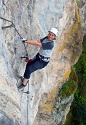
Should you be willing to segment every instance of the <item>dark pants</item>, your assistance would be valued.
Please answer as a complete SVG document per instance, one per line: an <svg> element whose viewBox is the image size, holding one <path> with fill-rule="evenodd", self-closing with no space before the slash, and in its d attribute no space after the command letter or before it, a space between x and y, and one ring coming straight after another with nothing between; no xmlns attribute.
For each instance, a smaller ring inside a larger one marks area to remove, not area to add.
<svg viewBox="0 0 86 125"><path fill-rule="evenodd" d="M36 71L36 70L44 68L49 62L45 62L40 59L38 55L37 54L35 59L34 59L29 63L27 63L24 75L24 78L29 79L32 72Z"/></svg>

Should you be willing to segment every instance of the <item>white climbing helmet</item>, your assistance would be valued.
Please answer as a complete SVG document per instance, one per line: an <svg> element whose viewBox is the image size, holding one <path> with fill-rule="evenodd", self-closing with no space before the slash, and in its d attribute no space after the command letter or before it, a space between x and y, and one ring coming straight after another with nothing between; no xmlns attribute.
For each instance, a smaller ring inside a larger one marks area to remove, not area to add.
<svg viewBox="0 0 86 125"><path fill-rule="evenodd" d="M56 28L52 28L48 31L54 33L57 37L58 30Z"/></svg>

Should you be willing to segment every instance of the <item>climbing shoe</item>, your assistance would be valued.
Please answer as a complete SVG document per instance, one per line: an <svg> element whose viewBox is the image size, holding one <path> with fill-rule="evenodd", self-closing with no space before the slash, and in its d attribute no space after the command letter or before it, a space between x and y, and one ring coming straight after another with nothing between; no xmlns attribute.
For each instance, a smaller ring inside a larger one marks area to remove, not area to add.
<svg viewBox="0 0 86 125"><path fill-rule="evenodd" d="M24 85L23 83L18 86L19 91L21 89L25 89L23 88L27 85Z"/></svg>
<svg viewBox="0 0 86 125"><path fill-rule="evenodd" d="M23 91L25 86L28 84L25 85L24 86L23 81L24 77L21 76L18 82L17 87L19 91ZM28 83L28 81L26 82Z"/></svg>

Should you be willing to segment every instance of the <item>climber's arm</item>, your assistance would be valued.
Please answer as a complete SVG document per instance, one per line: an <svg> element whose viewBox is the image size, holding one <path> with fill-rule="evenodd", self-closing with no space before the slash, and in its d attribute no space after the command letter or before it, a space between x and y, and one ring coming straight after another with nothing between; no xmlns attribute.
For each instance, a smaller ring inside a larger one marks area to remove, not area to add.
<svg viewBox="0 0 86 125"><path fill-rule="evenodd" d="M42 47L42 44L40 40L27 40L26 43L34 45L41 47Z"/></svg>

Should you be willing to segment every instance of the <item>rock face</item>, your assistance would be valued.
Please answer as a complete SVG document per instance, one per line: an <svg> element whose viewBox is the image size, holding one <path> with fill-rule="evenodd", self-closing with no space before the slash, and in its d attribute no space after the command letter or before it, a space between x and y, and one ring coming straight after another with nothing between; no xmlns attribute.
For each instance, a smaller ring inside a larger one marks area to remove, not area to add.
<svg viewBox="0 0 86 125"><path fill-rule="evenodd" d="M29 95L25 93L20 93L18 91L16 85L19 79L18 76L23 75L25 68L26 63L19 57L25 55L25 51L24 47L16 30L12 27L2 30L2 27L10 25L11 23L7 21L0 19L0 125L56 125L63 124L65 121L67 113L69 112L71 103L73 99L73 92L68 98L64 99L59 98L58 93L62 86L69 77L71 71L71 67L77 62L80 55L82 51L82 40L84 32L82 34L82 29L85 25L85 20L80 21L80 15L78 7L75 0L53 0L53 2L50 0L45 1L35 0L37 1L31 0L18 0L20 1L14 0L0 0L0 16L9 20L13 21L21 36L27 39L39 39L47 35L48 30L52 27L57 27L59 31L57 41L56 39L55 47L50 62L46 68L37 71L32 74L29 82L29 86L26 87L24 91L25 92L29 89L30 92ZM39 48L31 45L27 45L27 49L30 57L32 58L39 49ZM61 106L63 104L67 105L63 111ZM86 11L83 8L86 4L83 4L82 8L84 15ZM55 104L57 104L59 108L59 112L57 112L57 105L55 108ZM83 21L83 27L80 26ZM83 31L85 31L85 27L84 29Z"/></svg>

